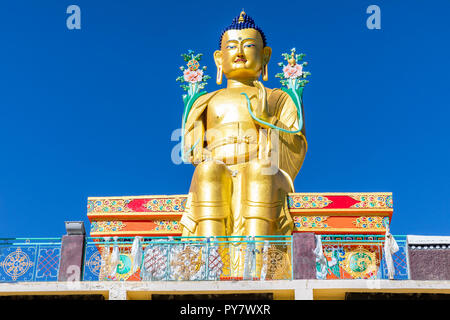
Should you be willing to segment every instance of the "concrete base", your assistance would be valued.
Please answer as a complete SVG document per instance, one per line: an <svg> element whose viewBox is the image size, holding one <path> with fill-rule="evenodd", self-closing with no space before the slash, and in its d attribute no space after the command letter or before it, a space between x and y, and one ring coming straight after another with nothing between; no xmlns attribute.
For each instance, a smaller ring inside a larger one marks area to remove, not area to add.
<svg viewBox="0 0 450 320"><path fill-rule="evenodd" d="M225 281L221 282L211 281L194 281L140 282L43 282L0 283L0 296L23 295L79 295L102 294L106 299L115 300L150 300L153 294L216 294L239 293L273 293L274 300L343 300L347 292L414 293L437 293L450 294L450 281L419 281L407 280L403 281L379 280L295 280L291 281L280 280L278 281Z"/></svg>

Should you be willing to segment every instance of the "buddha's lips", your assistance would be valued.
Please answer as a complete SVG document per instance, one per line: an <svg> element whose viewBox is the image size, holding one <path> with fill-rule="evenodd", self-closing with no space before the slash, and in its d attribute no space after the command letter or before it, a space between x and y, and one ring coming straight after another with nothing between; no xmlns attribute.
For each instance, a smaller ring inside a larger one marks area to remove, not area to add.
<svg viewBox="0 0 450 320"><path fill-rule="evenodd" d="M238 58L234 61L237 62L245 62L243 63L247 62L247 60L243 58Z"/></svg>

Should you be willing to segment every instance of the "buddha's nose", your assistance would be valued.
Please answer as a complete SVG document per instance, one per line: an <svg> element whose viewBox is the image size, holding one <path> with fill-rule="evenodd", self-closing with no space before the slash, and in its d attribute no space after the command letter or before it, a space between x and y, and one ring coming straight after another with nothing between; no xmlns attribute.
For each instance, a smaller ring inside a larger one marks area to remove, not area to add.
<svg viewBox="0 0 450 320"><path fill-rule="evenodd" d="M243 56L243 51L244 53L243 46L242 44L238 46L238 54L239 56Z"/></svg>

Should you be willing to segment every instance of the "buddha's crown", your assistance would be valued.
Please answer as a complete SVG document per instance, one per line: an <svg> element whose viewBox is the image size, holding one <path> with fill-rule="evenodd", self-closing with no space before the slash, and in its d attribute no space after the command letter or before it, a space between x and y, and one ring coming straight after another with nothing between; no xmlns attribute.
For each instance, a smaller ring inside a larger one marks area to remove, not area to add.
<svg viewBox="0 0 450 320"><path fill-rule="evenodd" d="M219 50L221 49L221 45L223 36L226 31L231 30L238 30L247 29L249 28L257 30L260 34L262 38L264 48L267 44L267 43L265 35L261 28L255 24L254 20L249 16L242 10L239 16L235 17L230 25L223 30L220 37L219 46Z"/></svg>

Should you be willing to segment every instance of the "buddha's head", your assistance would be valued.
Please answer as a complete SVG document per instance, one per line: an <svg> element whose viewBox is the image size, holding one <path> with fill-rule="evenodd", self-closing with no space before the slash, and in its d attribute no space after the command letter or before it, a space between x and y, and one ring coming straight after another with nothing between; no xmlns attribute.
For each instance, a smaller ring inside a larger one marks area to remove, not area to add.
<svg viewBox="0 0 450 320"><path fill-rule="evenodd" d="M266 46L266 39L264 33L259 27L255 25L254 20L243 11L240 15L233 20L232 24L223 30L219 43L220 49L214 52L214 59L218 69L217 84L221 84L222 74L225 74L226 78L241 81L252 81L258 79L263 72L263 79L267 81L267 67L272 51L270 47Z"/></svg>

